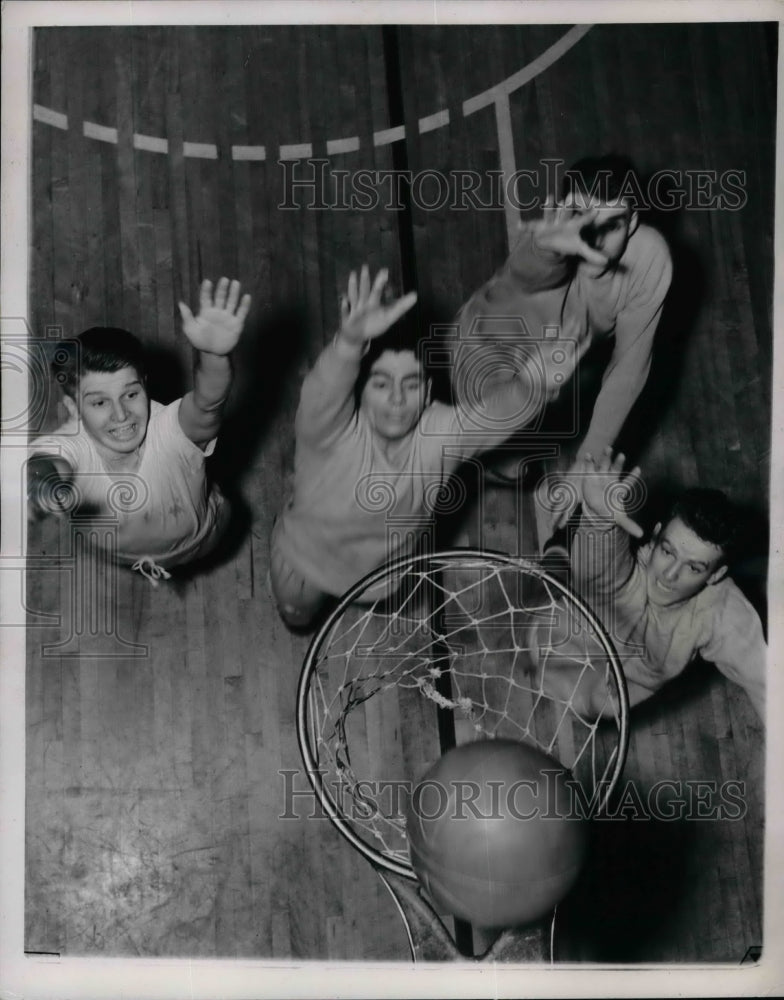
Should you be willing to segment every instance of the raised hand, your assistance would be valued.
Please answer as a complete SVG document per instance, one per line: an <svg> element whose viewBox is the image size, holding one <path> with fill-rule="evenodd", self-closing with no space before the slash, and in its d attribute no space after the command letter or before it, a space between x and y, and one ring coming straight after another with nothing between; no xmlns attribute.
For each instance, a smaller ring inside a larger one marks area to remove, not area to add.
<svg viewBox="0 0 784 1000"><path fill-rule="evenodd" d="M200 290L199 314L194 316L187 304L181 301L179 305L184 333L194 348L202 352L218 355L227 355L232 351L238 341L251 304L250 295L246 294L240 299L240 285L238 281L222 277L215 288L214 297L212 283L208 280L203 281Z"/></svg>
<svg viewBox="0 0 784 1000"><path fill-rule="evenodd" d="M607 447L597 463L590 454L578 460L572 470L582 497L583 508L587 515L604 520L614 520L616 524L628 533L638 538L643 535L643 529L624 511L624 502L630 497L641 472L638 465L626 477L622 475L626 457L621 453L613 457L612 447Z"/></svg>
<svg viewBox="0 0 784 1000"><path fill-rule="evenodd" d="M602 267L608 265L608 258L585 242L581 234L584 228L597 218L597 209L579 211L568 205L552 203L545 206L542 219L535 223L535 242L539 248L553 251L565 256L577 256L592 264Z"/></svg>
<svg viewBox="0 0 784 1000"><path fill-rule="evenodd" d="M340 338L355 346L360 346L366 341L376 338L385 332L415 304L417 297L416 292L411 292L399 299L388 304L383 304L382 297L388 278L387 268L380 270L371 286L369 268L364 264L358 280L355 272L351 272L346 295L341 299L341 325L339 333Z"/></svg>

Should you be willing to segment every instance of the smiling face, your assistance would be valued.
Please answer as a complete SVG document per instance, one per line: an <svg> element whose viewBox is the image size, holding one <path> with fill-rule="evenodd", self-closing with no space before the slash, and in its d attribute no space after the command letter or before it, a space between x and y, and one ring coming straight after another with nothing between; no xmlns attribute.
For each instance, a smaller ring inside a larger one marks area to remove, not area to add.
<svg viewBox="0 0 784 1000"><path fill-rule="evenodd" d="M674 517L663 529L658 525L653 549L647 568L648 594L651 601L661 606L673 605L689 599L705 587L718 582L727 572L724 551L718 546L703 540L678 517Z"/></svg>
<svg viewBox="0 0 784 1000"><path fill-rule="evenodd" d="M404 438L415 428L429 399L429 383L424 377L421 364L411 350L398 351L386 350L373 363L361 396L360 406L376 434L386 441L395 441Z"/></svg>
<svg viewBox="0 0 784 1000"><path fill-rule="evenodd" d="M127 366L113 372L102 372L88 371L79 379L76 400L71 402L71 407L75 406L83 425L98 447L111 457L130 455L140 447L146 435L149 416L149 400L143 383L135 368Z"/></svg>

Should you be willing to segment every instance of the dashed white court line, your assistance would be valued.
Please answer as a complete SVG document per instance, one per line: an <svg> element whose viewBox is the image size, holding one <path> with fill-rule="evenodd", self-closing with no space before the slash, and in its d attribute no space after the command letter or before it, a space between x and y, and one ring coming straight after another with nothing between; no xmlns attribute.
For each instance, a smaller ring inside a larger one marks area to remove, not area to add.
<svg viewBox="0 0 784 1000"><path fill-rule="evenodd" d="M55 111L44 106L33 104L33 119L64 130L68 128L68 119L66 115Z"/></svg>
<svg viewBox="0 0 784 1000"><path fill-rule="evenodd" d="M442 110L419 120L418 127L420 133L424 134L449 124L450 118L448 110Z"/></svg>
<svg viewBox="0 0 784 1000"><path fill-rule="evenodd" d="M218 152L216 144L202 143L197 143L185 141L183 144L183 150L184 156L189 157L208 159L218 159Z"/></svg>
<svg viewBox="0 0 784 1000"><path fill-rule="evenodd" d="M168 153L169 144L167 139L140 134L134 134L133 139L133 143L135 148L148 151L162 153Z"/></svg>
<svg viewBox="0 0 784 1000"><path fill-rule="evenodd" d="M503 81L463 102L462 111L465 117L491 105L496 105L497 111L510 94L528 83L552 65L587 34L593 25L576 25L530 63ZM39 104L33 104L33 120L63 130L69 129L69 120L67 115ZM82 130L85 137L115 144L119 141L117 128L84 120ZM267 159L267 147L263 145L233 145L230 150L231 158L236 161L263 161ZM134 133L133 147L143 151L165 154L169 152L169 141L165 138ZM449 109L442 109L417 120L417 129L420 134L426 134L451 123ZM359 151L362 145L358 135L328 140L326 144L327 155L335 155ZM187 158L218 159L217 144L184 141L183 152ZM405 125L373 132L373 147L379 147L406 139ZM312 156L312 143L281 144L278 157L282 160L306 158Z"/></svg>
<svg viewBox="0 0 784 1000"><path fill-rule="evenodd" d="M405 139L405 126L398 126L388 129L379 131L374 133L374 146L380 146L385 145L400 140Z"/></svg>
<svg viewBox="0 0 784 1000"><path fill-rule="evenodd" d="M232 158L236 161L262 161L266 159L266 146L233 145L232 148Z"/></svg>
<svg viewBox="0 0 784 1000"><path fill-rule="evenodd" d="M360 150L360 140L358 136L354 136L348 138L329 140L326 145L328 155L342 154Z"/></svg>
<svg viewBox="0 0 784 1000"><path fill-rule="evenodd" d="M83 133L85 137L116 144L118 141L118 130L112 127L100 125L89 121L83 121Z"/></svg>

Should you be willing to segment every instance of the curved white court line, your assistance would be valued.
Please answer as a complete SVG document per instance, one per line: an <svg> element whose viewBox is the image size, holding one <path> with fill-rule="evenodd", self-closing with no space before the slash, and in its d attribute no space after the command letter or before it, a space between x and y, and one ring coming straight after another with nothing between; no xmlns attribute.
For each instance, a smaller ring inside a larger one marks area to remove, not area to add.
<svg viewBox="0 0 784 1000"><path fill-rule="evenodd" d="M465 117L489 105L497 105L508 99L509 95L531 81L559 59L591 30L592 25L576 25L530 63L503 81L463 102L462 111ZM64 130L69 128L68 116L42 105L33 104L33 120ZM85 137L116 144L118 140L118 129L84 120L81 128ZM133 133L133 145L137 150L168 154L169 144L166 138ZM233 145L231 149L231 158L236 161L263 161L267 159L267 148L263 145ZM450 124L449 109L443 109L418 120L417 126L419 134L425 134ZM210 143L196 143L185 141L183 145L184 156L192 158L218 159L218 146ZM357 135L326 141L327 155L333 155L358 151L361 147L360 139ZM306 158L313 155L311 143L282 144L279 148L279 158L284 160ZM406 139L405 126L398 126L373 133L373 145L377 147Z"/></svg>
<svg viewBox="0 0 784 1000"><path fill-rule="evenodd" d="M582 38L591 29L592 25L576 25L538 57L501 83L463 102L463 115L467 116L488 105L495 103L500 96L507 96L533 79L558 60Z"/></svg>

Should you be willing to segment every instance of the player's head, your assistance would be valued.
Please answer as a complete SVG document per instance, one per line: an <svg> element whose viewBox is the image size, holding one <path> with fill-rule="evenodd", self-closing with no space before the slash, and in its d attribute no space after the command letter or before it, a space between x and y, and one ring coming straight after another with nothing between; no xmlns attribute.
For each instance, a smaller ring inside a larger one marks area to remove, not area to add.
<svg viewBox="0 0 784 1000"><path fill-rule="evenodd" d="M128 454L138 448L145 438L149 416L149 402L145 385L145 369L142 345L130 332L121 329L108 327L92 327L73 340L57 346L52 363L53 376L63 390L65 405L70 415L81 419L83 426L97 444L117 454Z"/></svg>
<svg viewBox="0 0 784 1000"><path fill-rule="evenodd" d="M367 353L363 359L357 384L357 398L359 407L368 419L375 433L386 441L400 440L414 430L430 400L431 382L419 357L416 336L406 323L398 323L382 336L372 341Z"/></svg>
<svg viewBox="0 0 784 1000"><path fill-rule="evenodd" d="M733 552L739 533L739 520L737 511L724 493L718 490L696 487L683 493L671 508L664 524L657 524L654 533L654 544L647 570L649 596L656 603L667 606L687 600L706 587L718 583L727 573L727 562Z"/></svg>
<svg viewBox="0 0 784 1000"><path fill-rule="evenodd" d="M562 191L564 203L572 205L579 213L595 208L599 214L580 234L589 245L606 256L611 265L617 263L623 255L629 240L638 226L639 220L637 210L640 187L636 172L631 162L624 157L613 155L583 158L566 171Z"/></svg>

